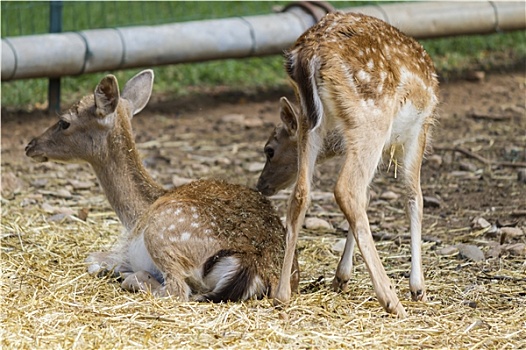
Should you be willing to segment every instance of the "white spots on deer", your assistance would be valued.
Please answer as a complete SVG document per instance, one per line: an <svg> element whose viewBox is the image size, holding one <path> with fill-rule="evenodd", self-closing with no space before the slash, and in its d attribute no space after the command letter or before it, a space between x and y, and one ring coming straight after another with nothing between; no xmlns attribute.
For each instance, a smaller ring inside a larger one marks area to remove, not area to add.
<svg viewBox="0 0 526 350"><path fill-rule="evenodd" d="M367 63L367 68L370 70L368 71L372 71L374 68L374 63L372 57Z"/></svg>
<svg viewBox="0 0 526 350"><path fill-rule="evenodd" d="M363 70L359 70L356 75L359 80L363 83L369 83L371 79L371 75Z"/></svg>
<svg viewBox="0 0 526 350"><path fill-rule="evenodd" d="M169 208L167 209L163 211L162 211L161 215L169 216L173 214L173 210Z"/></svg>
<svg viewBox="0 0 526 350"><path fill-rule="evenodd" d="M191 225L191 227L196 228L198 228L200 226L198 222L192 222Z"/></svg>
<svg viewBox="0 0 526 350"><path fill-rule="evenodd" d="M192 236L191 233L184 231L181 235L181 241L188 241L191 237Z"/></svg>

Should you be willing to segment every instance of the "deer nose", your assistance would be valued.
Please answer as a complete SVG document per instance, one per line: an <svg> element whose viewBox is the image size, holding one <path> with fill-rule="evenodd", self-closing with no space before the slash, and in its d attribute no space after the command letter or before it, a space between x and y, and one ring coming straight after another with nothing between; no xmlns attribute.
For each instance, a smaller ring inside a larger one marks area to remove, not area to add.
<svg viewBox="0 0 526 350"><path fill-rule="evenodd" d="M31 149L35 147L36 141L36 139L32 139L25 148L26 156L27 154Z"/></svg>
<svg viewBox="0 0 526 350"><path fill-rule="evenodd" d="M271 196L276 193L275 192L268 184L264 184L260 181L258 181L256 188L257 190L265 196Z"/></svg>

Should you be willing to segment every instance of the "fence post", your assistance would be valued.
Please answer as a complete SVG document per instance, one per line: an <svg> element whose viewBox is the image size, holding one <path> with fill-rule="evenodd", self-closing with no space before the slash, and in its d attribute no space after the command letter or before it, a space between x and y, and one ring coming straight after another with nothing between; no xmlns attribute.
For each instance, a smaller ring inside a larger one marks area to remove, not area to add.
<svg viewBox="0 0 526 350"><path fill-rule="evenodd" d="M48 84L48 113L60 113L60 98L61 78L50 78ZM50 1L50 20L49 33L57 33L62 32L62 8L63 6L62 1Z"/></svg>

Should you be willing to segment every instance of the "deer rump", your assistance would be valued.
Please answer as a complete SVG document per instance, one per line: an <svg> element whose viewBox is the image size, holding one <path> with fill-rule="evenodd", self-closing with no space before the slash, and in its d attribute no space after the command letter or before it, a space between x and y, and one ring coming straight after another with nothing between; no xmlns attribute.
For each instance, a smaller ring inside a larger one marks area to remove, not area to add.
<svg viewBox="0 0 526 350"><path fill-rule="evenodd" d="M158 199L138 222L134 232L135 237L143 239L145 247L158 271L153 271L134 254L128 252L132 271L149 270L159 282L164 283L175 275L186 283L190 300L215 302L244 300L254 297L259 299L271 295L279 278L279 266L283 258L284 228L268 199L253 190L221 181L199 180L177 188ZM165 285L167 294L170 294L171 285Z"/></svg>

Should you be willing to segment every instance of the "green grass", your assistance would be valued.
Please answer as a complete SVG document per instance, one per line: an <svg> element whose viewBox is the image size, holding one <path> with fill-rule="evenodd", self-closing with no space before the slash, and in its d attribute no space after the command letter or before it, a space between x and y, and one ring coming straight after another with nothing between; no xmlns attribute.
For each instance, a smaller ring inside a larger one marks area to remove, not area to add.
<svg viewBox="0 0 526 350"><path fill-rule="evenodd" d="M109 27L166 23L205 19L264 14L270 13L274 7L288 3L288 1L200 2L114 2L82 1L78 2L63 2L63 31L70 31ZM155 93L176 97L196 91L221 86L235 90L279 87L287 84L280 56L263 57L154 67L156 75ZM428 40L421 41L433 58L441 76L446 79L454 77L469 69L482 69L487 70L507 68L526 62L526 31ZM2 1L2 37L47 33L49 26L49 6L47 2L22 2ZM47 98L47 79L29 79L2 83L2 107L29 109L45 106ZM91 90L105 73L97 73L62 78L62 105L66 106ZM141 69L114 72L120 81L124 81ZM332 3L339 8L362 5L368 2L352 2L346 1Z"/></svg>

